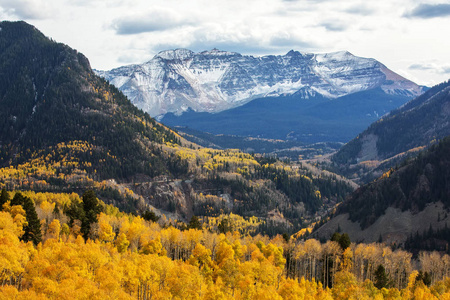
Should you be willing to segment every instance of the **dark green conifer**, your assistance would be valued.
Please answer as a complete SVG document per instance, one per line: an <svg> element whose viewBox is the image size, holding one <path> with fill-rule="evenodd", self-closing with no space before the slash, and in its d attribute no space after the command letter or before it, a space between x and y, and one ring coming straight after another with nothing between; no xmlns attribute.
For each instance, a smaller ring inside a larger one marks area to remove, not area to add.
<svg viewBox="0 0 450 300"><path fill-rule="evenodd" d="M348 248L350 246L351 242L349 235L347 233L343 233L340 238L339 241L339 243L342 249L344 250Z"/></svg>
<svg viewBox="0 0 450 300"><path fill-rule="evenodd" d="M0 199L0 212L2 209L3 204L4 204L8 201L10 200L9 194L6 190L4 187L1 192Z"/></svg>
<svg viewBox="0 0 450 300"><path fill-rule="evenodd" d="M380 264L377 268L374 275L375 275L375 278L374 285L379 289L388 287L389 283L389 278L387 274L386 273L384 266Z"/></svg>
<svg viewBox="0 0 450 300"><path fill-rule="evenodd" d="M425 272L419 271L419 273L416 279L416 283L422 281L423 283L424 284L429 287L431 284L431 275L427 272Z"/></svg>
<svg viewBox="0 0 450 300"><path fill-rule="evenodd" d="M199 220L197 216L193 215L195 216L192 216L190 221L188 225L188 228L191 229L197 229L201 230L202 229L202 225Z"/></svg>
<svg viewBox="0 0 450 300"><path fill-rule="evenodd" d="M26 242L31 241L36 245L39 244L42 240L41 226L40 221L37 215L33 201L29 197L25 197L19 192L15 194L15 195L11 201L11 205L21 205L26 213L26 217L27 225L23 227L24 233L20 239Z"/></svg>
<svg viewBox="0 0 450 300"><path fill-rule="evenodd" d="M153 211L146 210L142 215L141 215L143 219L148 221L157 222L160 218L160 217L156 215Z"/></svg>
<svg viewBox="0 0 450 300"><path fill-rule="evenodd" d="M86 214L82 220L81 231L85 239L87 239L90 231L91 224L98 222L97 215L103 210L97 199L95 192L92 190L87 190L82 196L84 214Z"/></svg>
<svg viewBox="0 0 450 300"><path fill-rule="evenodd" d="M39 244L42 240L41 226L40 221L37 215L33 201L28 197L23 197L23 207L26 213L27 224L24 228L25 232L22 237L22 240L27 241L32 241L35 245Z"/></svg>

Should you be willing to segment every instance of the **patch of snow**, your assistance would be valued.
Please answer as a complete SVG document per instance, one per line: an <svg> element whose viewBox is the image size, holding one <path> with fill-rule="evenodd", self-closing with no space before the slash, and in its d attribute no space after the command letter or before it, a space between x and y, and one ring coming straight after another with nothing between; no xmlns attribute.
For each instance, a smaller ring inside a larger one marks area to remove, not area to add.
<svg viewBox="0 0 450 300"><path fill-rule="evenodd" d="M177 59L180 60L184 60L192 57L194 54L195 53L190 50L186 49L177 49L173 50L167 50L159 52L155 57L155 58L158 57L167 60L173 60Z"/></svg>

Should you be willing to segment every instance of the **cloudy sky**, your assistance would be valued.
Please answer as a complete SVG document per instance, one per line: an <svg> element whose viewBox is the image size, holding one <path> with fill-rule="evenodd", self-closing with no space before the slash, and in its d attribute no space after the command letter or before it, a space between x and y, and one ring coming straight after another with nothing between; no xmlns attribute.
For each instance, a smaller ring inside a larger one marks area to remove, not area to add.
<svg viewBox="0 0 450 300"><path fill-rule="evenodd" d="M93 68L106 70L123 65L148 61L159 51L176 48L187 48L197 52L214 48L253 55L284 54L292 49L304 52L319 53L346 50L358 56L375 58L396 72L419 84L432 85L450 79L450 0L344 0L228 0L222 1L210 0L0 0L0 20L24 20L34 25L46 35L59 42L65 43L88 56Z"/></svg>

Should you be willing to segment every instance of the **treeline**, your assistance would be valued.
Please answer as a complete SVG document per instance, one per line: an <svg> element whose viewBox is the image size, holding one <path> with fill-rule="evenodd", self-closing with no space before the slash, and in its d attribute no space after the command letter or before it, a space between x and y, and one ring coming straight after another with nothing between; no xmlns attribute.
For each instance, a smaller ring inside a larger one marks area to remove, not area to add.
<svg viewBox="0 0 450 300"><path fill-rule="evenodd" d="M421 233L417 232L409 236L405 242L404 247L416 255L422 250L443 252L449 254L450 254L449 244L450 238L450 228L445 223L445 227L438 229L433 229L430 225L429 229Z"/></svg>
<svg viewBox="0 0 450 300"><path fill-rule="evenodd" d="M432 252L422 252L417 262L411 260L411 254L402 250L394 250L381 244L352 244L345 234L337 234L324 245L313 239L299 240L294 237L278 236L271 239L261 235L253 237L241 234L237 231L228 231L225 235L214 230L221 227L222 222L201 224L198 220L192 220L188 227L181 229L168 225L172 221L162 218L156 218L149 212L145 216L148 221L141 217L126 215L109 206L104 206L95 200L91 192L87 192L82 199L72 194L29 194L35 202L35 209L41 217L42 242L35 246L19 239L23 236L24 221L13 213L16 205L7 200L3 206L11 210L0 212L0 271L1 295L6 298L48 298L157 299L318 299L443 299L450 296L450 256ZM63 204L67 207L78 206L84 213L69 216L55 208ZM83 225L83 221L73 217L92 216L99 204L103 212L96 214L96 220L92 219ZM238 219L228 218L229 222L240 222L238 229L253 224L253 220L247 225Z"/></svg>

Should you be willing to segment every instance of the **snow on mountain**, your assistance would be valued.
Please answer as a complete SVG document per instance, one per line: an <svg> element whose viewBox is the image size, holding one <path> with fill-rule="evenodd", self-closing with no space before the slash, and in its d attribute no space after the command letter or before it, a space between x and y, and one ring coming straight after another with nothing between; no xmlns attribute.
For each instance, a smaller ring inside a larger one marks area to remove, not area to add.
<svg viewBox="0 0 450 300"><path fill-rule="evenodd" d="M358 57L346 51L322 54L301 53L292 50L285 55L254 57L215 49L198 53L185 49L161 51L151 60L143 64L125 66L108 71L95 71L124 92L135 105L155 117L162 116L169 112L179 115L189 109L200 112L218 112L242 105L254 99L270 96L288 95L296 93L305 99L319 94L329 98L335 98L357 92L381 87L387 94L416 96L423 92L421 87L393 72L374 59Z"/></svg>

